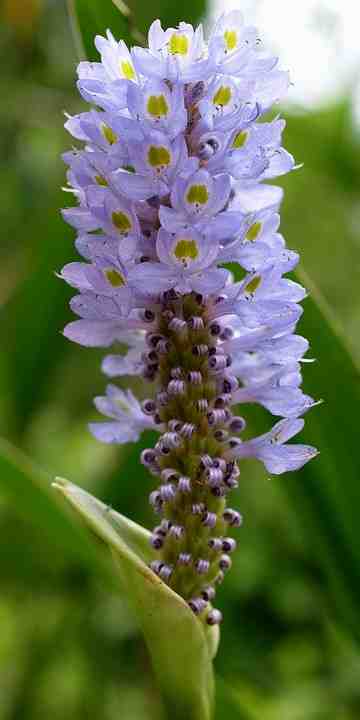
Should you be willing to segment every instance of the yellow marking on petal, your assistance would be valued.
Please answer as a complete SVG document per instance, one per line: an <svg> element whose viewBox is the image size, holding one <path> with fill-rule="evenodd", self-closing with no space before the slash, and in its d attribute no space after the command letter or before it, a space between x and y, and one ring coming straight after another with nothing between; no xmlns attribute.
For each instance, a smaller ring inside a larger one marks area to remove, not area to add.
<svg viewBox="0 0 360 720"><path fill-rule="evenodd" d="M260 222L255 222L255 223L251 225L246 234L245 239L251 241L255 241L259 234L260 234L262 227L262 223Z"/></svg>
<svg viewBox="0 0 360 720"><path fill-rule="evenodd" d="M245 287L246 291L247 292L252 294L253 293L257 290L261 283L261 276L256 276L250 280Z"/></svg>
<svg viewBox="0 0 360 720"><path fill-rule="evenodd" d="M108 186L108 182L107 181L104 177L100 175L96 175L95 178L96 183L101 186Z"/></svg>
<svg viewBox="0 0 360 720"><path fill-rule="evenodd" d="M166 166L170 164L171 160L171 156L169 150L163 146L159 146L151 145L148 151L148 158L149 164L153 167L157 167Z"/></svg>
<svg viewBox="0 0 360 720"><path fill-rule="evenodd" d="M177 54L185 56L188 52L188 45L189 47L188 39L185 35L177 34L173 34L170 39L169 46L169 52L173 54Z"/></svg>
<svg viewBox="0 0 360 720"><path fill-rule="evenodd" d="M136 76L135 71L131 62L127 61L120 61L120 68L122 73L126 79L130 80L134 80Z"/></svg>
<svg viewBox="0 0 360 720"><path fill-rule="evenodd" d="M129 415L131 415L131 410L128 403L125 401L118 398L116 398L115 401L116 406L126 414Z"/></svg>
<svg viewBox="0 0 360 720"><path fill-rule="evenodd" d="M132 229L132 224L131 220L127 214L121 211L116 211L112 213L112 221L114 225L122 234L127 233Z"/></svg>
<svg viewBox="0 0 360 720"><path fill-rule="evenodd" d="M243 147L246 143L248 139L249 133L248 131L242 130L244 131L239 131L235 136L232 143L232 148L239 149Z"/></svg>
<svg viewBox="0 0 360 720"><path fill-rule="evenodd" d="M165 97L162 93L161 95L151 95L148 100L147 104L147 108L148 112L151 116L156 117L167 116L169 111L168 105Z"/></svg>
<svg viewBox="0 0 360 720"><path fill-rule="evenodd" d="M231 51L235 49L237 45L237 34L235 30L226 30L224 33L224 38L227 50Z"/></svg>
<svg viewBox="0 0 360 720"><path fill-rule="evenodd" d="M193 204L200 205L204 205L208 202L209 196L208 191L206 185L200 184L190 185L186 197L187 202Z"/></svg>
<svg viewBox="0 0 360 720"><path fill-rule="evenodd" d="M197 258L199 253L197 244L196 244L195 240L183 239L179 239L174 249L174 254L177 259L186 262L187 259L194 260Z"/></svg>
<svg viewBox="0 0 360 720"><path fill-rule="evenodd" d="M106 278L110 284L114 287L120 287L125 285L125 281L123 276L120 272L113 268L108 268L103 271Z"/></svg>
<svg viewBox="0 0 360 720"><path fill-rule="evenodd" d="M217 106L226 106L230 101L232 96L232 92L231 87L227 86L220 86L213 98L213 104Z"/></svg>
<svg viewBox="0 0 360 720"><path fill-rule="evenodd" d="M118 137L116 133L108 126L104 123L103 122L101 129L103 135L109 144L111 145L115 144L118 140Z"/></svg>

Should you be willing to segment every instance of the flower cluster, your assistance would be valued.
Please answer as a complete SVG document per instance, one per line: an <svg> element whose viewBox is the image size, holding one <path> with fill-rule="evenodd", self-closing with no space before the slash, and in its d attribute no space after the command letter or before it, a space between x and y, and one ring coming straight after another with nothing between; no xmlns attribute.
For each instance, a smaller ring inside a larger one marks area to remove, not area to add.
<svg viewBox="0 0 360 720"><path fill-rule="evenodd" d="M105 396L95 398L96 407L108 419L89 426L99 440L109 443L135 442L145 428L157 429L161 434L154 448L143 451L141 460L160 483L150 494L150 503L161 518L151 537L152 546L159 551L159 559L152 563L152 570L186 599L193 611L211 625L221 621L221 613L212 607L216 587L230 566L235 543L229 532L241 523L240 513L225 506L227 494L238 484L240 458L257 457L272 474L298 469L317 453L312 447L287 442L303 428L302 416L315 402L301 391L300 363L309 346L305 339L293 333L300 315L304 288L283 276L297 266L298 254L288 250L278 230L281 189L263 182L294 169L294 158L280 145L285 122L277 117L267 122L262 116L287 93L289 75L278 68L277 58L262 52L256 28L244 26L240 12L234 11L219 19L206 46L201 29L184 23L164 31L157 19L149 29L149 48L134 47L130 52L123 41L117 42L110 32L94 41L102 59L99 63L81 62L78 69L78 89L94 108L66 120L67 129L83 146L65 154L69 184L79 204L64 211L65 220L77 230L76 248L85 261L69 263L62 271L62 278L79 291L70 304L79 319L66 326L65 336L83 345L107 347L117 342L128 347L128 353L107 355L102 369L109 378L139 375L152 383L152 397L140 403L131 392L109 383ZM241 440L246 420L233 414L233 407L242 403L258 403L279 419L270 431L259 437Z"/></svg>

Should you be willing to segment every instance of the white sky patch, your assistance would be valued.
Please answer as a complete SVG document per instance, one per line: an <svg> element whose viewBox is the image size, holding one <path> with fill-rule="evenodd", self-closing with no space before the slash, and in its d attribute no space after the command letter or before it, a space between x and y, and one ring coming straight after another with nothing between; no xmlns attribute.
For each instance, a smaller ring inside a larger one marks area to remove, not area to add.
<svg viewBox="0 0 360 720"><path fill-rule="evenodd" d="M312 108L325 104L359 84L360 74L360 43L359 39L360 17L360 2L355 0L239 0L212 0L211 22L224 12L239 8L244 16L245 23L256 25L265 48L279 55L281 68L290 70L293 85L289 93L289 102Z"/></svg>

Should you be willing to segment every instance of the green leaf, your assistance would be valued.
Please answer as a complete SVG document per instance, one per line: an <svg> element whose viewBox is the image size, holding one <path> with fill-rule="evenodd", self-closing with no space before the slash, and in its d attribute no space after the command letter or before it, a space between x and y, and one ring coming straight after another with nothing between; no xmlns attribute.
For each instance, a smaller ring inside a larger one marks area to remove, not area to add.
<svg viewBox="0 0 360 720"><path fill-rule="evenodd" d="M360 582L360 535L358 517L358 509L360 505L360 455L358 451L358 409L360 405L360 373L351 354L341 328L316 287L302 271L299 278L310 292L310 297L304 302L304 314L298 330L309 339L311 344L311 355L316 358L316 363L305 367L305 390L316 397L325 399L324 405L313 410L306 418L305 440L318 447L320 451L319 457L305 466L301 472L284 480L283 486L293 500L297 515L302 517L304 528L318 554L318 561L326 578L331 593L328 598L336 609L341 622L360 640L358 608L358 598Z"/></svg>
<svg viewBox="0 0 360 720"><path fill-rule="evenodd" d="M211 658L217 646L217 629L205 628L181 597L173 591L151 571L147 564L153 555L148 540L149 535L144 529L129 521L80 488L63 480L57 480L55 486L89 525L110 548L126 594L137 615L139 623L144 635L167 709L172 720L211 720L213 711L214 685Z"/></svg>
<svg viewBox="0 0 360 720"><path fill-rule="evenodd" d="M69 514L65 513L62 505L56 501L51 491L50 478L41 470L33 465L27 457L5 440L0 439L0 489L3 496L11 501L12 506L16 512L34 525L38 531L42 534L56 546L61 548L62 555L71 561L80 561L86 567L97 570L108 571L108 563L104 563L102 556L83 528L73 522Z"/></svg>
<svg viewBox="0 0 360 720"><path fill-rule="evenodd" d="M158 18L160 19L164 28L169 27L175 27L181 21L194 24L200 20L205 15L207 7L207 0L184 0L180 3L172 2L168 0L155 0L151 3L139 2L136 0L127 0L129 7L133 10L137 26L145 35L151 23Z"/></svg>
<svg viewBox="0 0 360 720"><path fill-rule="evenodd" d="M131 42L130 12L126 4L121 0L68 0L68 9L75 42L78 54L82 59L87 58L90 60L100 60L94 44L94 39L97 34L105 35L107 29L110 29L116 39L122 39L127 43Z"/></svg>
<svg viewBox="0 0 360 720"><path fill-rule="evenodd" d="M253 714L248 712L248 709L244 707L245 703L242 703L239 696L239 691L236 691L226 683L224 681L221 677L216 676L216 705L215 720L242 720L252 720Z"/></svg>

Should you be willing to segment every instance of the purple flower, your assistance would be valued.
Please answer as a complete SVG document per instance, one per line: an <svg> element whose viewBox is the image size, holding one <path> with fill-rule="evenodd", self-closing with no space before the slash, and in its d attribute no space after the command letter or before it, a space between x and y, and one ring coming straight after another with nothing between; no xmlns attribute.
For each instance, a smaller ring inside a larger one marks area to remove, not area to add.
<svg viewBox="0 0 360 720"><path fill-rule="evenodd" d="M102 370L109 377L137 376L151 383L142 405L131 392L108 384L105 396L95 398L96 409L108 419L89 425L94 436L105 443L136 442L143 430L152 429L161 433L156 445L141 452L141 461L160 484L149 496L154 512L165 516L153 531L151 542L161 558L150 565L155 573L184 598L193 612L210 625L221 622L221 613L209 605L232 562L228 554L236 547L234 539L225 535L241 525L240 513L225 507L227 496L238 484L242 458L257 458L273 474L299 469L318 452L307 445L287 443L304 427L302 417L316 402L301 390L301 364L310 344L295 332L306 293L301 285L284 276L298 265L298 254L288 249L279 230L279 210L283 192L266 181L295 168L294 158L282 147L283 119L264 122L264 113L287 92L289 75L278 67L278 60L261 49L256 28L246 26L240 13L235 10L219 18L206 45L201 25L195 29L185 23L163 30L158 19L149 29L149 47L129 49L110 34L95 39L101 62L78 65L78 89L95 108L66 119L66 128L82 146L65 154L68 189L78 204L62 211L65 219L76 231L76 248L84 260L67 264L59 275L77 291L70 307L79 317L64 328L66 337L85 346L116 347L103 359ZM260 437L240 439L247 420L232 413L237 404L257 403L281 420ZM235 281L226 264L239 267L241 280Z"/></svg>
<svg viewBox="0 0 360 720"><path fill-rule="evenodd" d="M112 419L112 422L102 422L90 423L89 428L95 437L105 443L124 443L137 441L142 431L147 428L152 428L154 425L152 418L144 414L138 401L130 390L124 391L113 385L108 385L106 391L106 396L102 397L96 397L94 402L97 409L103 414Z"/></svg>

